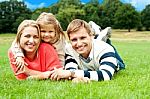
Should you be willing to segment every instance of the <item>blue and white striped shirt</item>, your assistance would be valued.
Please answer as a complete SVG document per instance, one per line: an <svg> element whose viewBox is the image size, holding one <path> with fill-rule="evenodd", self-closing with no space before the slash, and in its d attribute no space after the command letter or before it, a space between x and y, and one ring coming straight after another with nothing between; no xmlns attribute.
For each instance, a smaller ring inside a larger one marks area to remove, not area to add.
<svg viewBox="0 0 150 99"><path fill-rule="evenodd" d="M94 39L92 43L92 49L90 53L88 58L86 59L81 56L79 56L77 60L75 57L76 62L75 62L71 60L67 62L66 61L66 65L65 69L76 69L75 72L75 74L81 77L87 77L91 80L99 81L104 80L111 80L114 74L114 72L119 70L119 67L117 65L117 59L115 57L115 52L113 48L114 47L112 47L108 44L102 41L101 41ZM70 57L72 56L67 55L68 59L74 59Z"/></svg>

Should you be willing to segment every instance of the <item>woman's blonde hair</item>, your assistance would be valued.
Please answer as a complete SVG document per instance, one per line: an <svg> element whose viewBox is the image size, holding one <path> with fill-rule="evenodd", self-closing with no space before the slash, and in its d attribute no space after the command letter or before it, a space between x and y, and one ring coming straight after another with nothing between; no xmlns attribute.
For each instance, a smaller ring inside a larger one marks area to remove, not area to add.
<svg viewBox="0 0 150 99"><path fill-rule="evenodd" d="M52 13L48 13L44 12L40 14L36 21L37 21L38 25L40 26L44 25L53 24L54 26L54 28L56 32L56 38L54 39L58 39L56 41L60 39L60 35L63 35L64 36L63 30L59 22L56 18Z"/></svg>
<svg viewBox="0 0 150 99"><path fill-rule="evenodd" d="M93 34L91 28L87 22L83 20L79 19L75 19L71 22L70 23L67 28L67 34L70 39L69 35L70 33L78 31L80 28L84 27L89 35L92 36Z"/></svg>
<svg viewBox="0 0 150 99"><path fill-rule="evenodd" d="M16 38L17 39L15 39L17 44L20 44L20 39L22 34L22 30L23 31L25 27L27 27L31 26L37 28L38 33L39 37L40 38L41 38L40 35L40 30L38 24L37 25L36 21L32 20L25 20L23 21L22 21L20 25L18 27Z"/></svg>

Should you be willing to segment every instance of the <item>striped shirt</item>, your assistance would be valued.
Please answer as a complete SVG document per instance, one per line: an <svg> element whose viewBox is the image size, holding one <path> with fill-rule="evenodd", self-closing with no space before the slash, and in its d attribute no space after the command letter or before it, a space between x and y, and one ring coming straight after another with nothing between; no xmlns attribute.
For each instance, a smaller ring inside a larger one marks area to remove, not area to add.
<svg viewBox="0 0 150 99"><path fill-rule="evenodd" d="M66 62L65 69L67 70L72 69L76 69L75 72L76 75L82 77L87 77L91 80L99 81L104 80L111 80L116 70L117 72L119 69L117 65L117 59L115 57L115 52L113 48L114 47L112 47L106 43L102 41L97 41L99 40L94 39L92 43L92 49L90 53L88 58L86 58L86 59L79 55L78 59L75 58L71 57L71 55L66 55ZM79 61L76 61L74 60L78 60ZM70 61L67 61L68 60Z"/></svg>

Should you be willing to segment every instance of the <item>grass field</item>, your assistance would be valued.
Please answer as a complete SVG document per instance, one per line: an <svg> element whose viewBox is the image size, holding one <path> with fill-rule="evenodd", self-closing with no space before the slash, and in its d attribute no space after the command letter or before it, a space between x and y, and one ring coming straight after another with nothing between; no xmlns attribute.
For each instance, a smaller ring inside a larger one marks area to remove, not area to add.
<svg viewBox="0 0 150 99"><path fill-rule="evenodd" d="M111 81L93 82L86 84L81 83L77 84L71 83L71 81L53 81L49 80L41 81L33 81L29 80L25 81L18 81L14 76L10 68L9 63L7 56L7 51L11 44L15 36L14 34L0 34L0 99L35 99L33 98L40 99L150 99L150 65L150 33L146 32L139 32L131 31L131 33L126 32L128 31L120 30L114 30L112 34L112 42L117 49L124 60L126 64L126 69L117 73L117 75L115 75Z"/></svg>

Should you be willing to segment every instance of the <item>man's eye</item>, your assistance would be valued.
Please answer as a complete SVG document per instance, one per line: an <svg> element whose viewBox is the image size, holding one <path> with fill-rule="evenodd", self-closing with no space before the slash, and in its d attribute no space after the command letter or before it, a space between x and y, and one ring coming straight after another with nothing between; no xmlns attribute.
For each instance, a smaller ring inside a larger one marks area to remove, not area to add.
<svg viewBox="0 0 150 99"><path fill-rule="evenodd" d="M87 37L81 37L81 40L85 39Z"/></svg>
<svg viewBox="0 0 150 99"><path fill-rule="evenodd" d="M77 39L73 39L70 41L75 42L77 41Z"/></svg>

